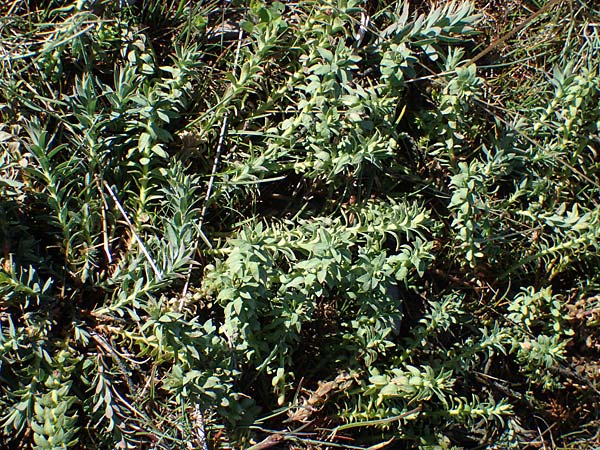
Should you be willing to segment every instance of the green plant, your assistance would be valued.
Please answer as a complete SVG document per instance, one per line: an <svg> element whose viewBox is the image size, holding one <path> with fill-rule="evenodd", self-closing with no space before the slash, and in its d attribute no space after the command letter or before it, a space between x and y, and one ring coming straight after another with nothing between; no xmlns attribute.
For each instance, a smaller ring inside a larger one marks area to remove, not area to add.
<svg viewBox="0 0 600 450"><path fill-rule="evenodd" d="M16 1L0 10L0 168L0 447L12 448L304 448L382 448L389 444L410 448L503 448L585 446L595 439L598 405L597 383L599 262L598 66L597 11L585 4L567 6L555 1L536 14L505 4L506 14L465 1L434 2L430 7L407 2L332 1L328 2L54 1ZM518 39L508 31L523 22Z"/></svg>

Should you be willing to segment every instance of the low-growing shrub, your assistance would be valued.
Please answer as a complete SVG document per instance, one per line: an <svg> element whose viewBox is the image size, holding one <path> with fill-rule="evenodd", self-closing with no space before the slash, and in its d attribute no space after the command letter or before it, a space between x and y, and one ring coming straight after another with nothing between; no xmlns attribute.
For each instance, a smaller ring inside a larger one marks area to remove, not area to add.
<svg viewBox="0 0 600 450"><path fill-rule="evenodd" d="M596 438L598 402L597 379L600 212L598 11L585 2L569 7L553 0L536 13L501 1L503 13L465 1L435 2L430 6L405 2L335 2L43 1L16 1L0 8L0 215L0 447L5 448L441 448L590 448ZM520 35L509 34L512 20L522 23Z"/></svg>

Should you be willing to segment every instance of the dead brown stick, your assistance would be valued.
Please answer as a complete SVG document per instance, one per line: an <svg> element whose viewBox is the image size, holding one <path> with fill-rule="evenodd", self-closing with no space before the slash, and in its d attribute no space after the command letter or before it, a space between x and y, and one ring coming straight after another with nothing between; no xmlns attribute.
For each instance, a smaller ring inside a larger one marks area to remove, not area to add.
<svg viewBox="0 0 600 450"><path fill-rule="evenodd" d="M470 65L474 63L495 49L499 47L516 34L518 33L534 21L538 17L546 11L564 0L552 0L537 11L532 14L519 25L505 35L497 39L496 39L469 61Z"/></svg>
<svg viewBox="0 0 600 450"><path fill-rule="evenodd" d="M276 445L286 438L281 434L274 434L269 436L262 441L246 449L247 450L262 450L270 448Z"/></svg>

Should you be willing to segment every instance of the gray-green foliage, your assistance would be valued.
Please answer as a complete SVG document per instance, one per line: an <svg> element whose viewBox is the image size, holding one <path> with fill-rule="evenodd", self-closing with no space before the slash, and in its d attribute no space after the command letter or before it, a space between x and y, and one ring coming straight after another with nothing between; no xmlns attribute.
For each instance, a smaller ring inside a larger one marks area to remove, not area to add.
<svg viewBox="0 0 600 450"><path fill-rule="evenodd" d="M358 445L373 445L393 436L410 448L525 447L542 421L553 420L549 397L579 402L586 415L554 423L561 434L597 419L597 392L569 367L579 344L592 342L581 358L593 356L594 307L585 302L600 290L599 269L598 50L587 34L558 31L577 52L577 59L530 57L540 70L528 95L491 86L499 81L472 60L481 17L469 1L452 1L416 10L405 1L379 5L355 0L327 3L145 2L139 7L107 1L43 2L31 11L19 0L1 21L0 88L0 442L15 448L148 448L201 448L206 432L213 446L249 447L267 425L288 431L304 420L310 435L283 433L298 445L340 444L335 434L348 433ZM573 13L573 25L587 31L595 12ZM577 324L570 313L574 303L584 305L585 325Z"/></svg>
<svg viewBox="0 0 600 450"><path fill-rule="evenodd" d="M328 302L339 317L339 329L331 344L344 350L345 358L340 354L330 354L333 363L351 366L357 361L367 367L386 354L386 349L393 346L392 336L398 332L402 316L402 300L398 294L397 284L412 285L417 277L422 276L431 255L431 246L420 237L427 229L427 217L422 209L395 202L368 206L350 213L353 221L325 217L278 224L266 229L261 224L243 230L222 249L227 257L206 268L203 288L224 310L224 321L221 330L230 344L250 366L274 375L273 384L279 396L279 403L283 404L288 386L293 379L293 356L296 347L302 343L301 328L314 319L319 302ZM394 238L395 246L388 249L384 245L388 236Z"/></svg>

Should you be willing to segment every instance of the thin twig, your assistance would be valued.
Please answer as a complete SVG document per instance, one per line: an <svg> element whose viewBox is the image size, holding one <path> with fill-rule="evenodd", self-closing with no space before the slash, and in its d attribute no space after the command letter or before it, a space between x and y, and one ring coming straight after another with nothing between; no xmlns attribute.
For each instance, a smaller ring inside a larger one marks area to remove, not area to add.
<svg viewBox="0 0 600 450"><path fill-rule="evenodd" d="M102 188L99 182L98 177L95 177L95 181L102 200L103 206L101 209L102 221L103 248L107 258L109 264L112 264L113 260L110 250L108 236L107 227L106 212L109 208L105 198L102 194Z"/></svg>
<svg viewBox="0 0 600 450"><path fill-rule="evenodd" d="M125 380L130 393L134 393L134 386L132 381L128 373L127 369L119 357L117 353L113 348L102 336L95 332L90 333L90 335L93 340L101 347L111 355L114 361L119 367Z"/></svg>
<svg viewBox="0 0 600 450"><path fill-rule="evenodd" d="M369 426L386 424L400 420L414 414L418 414L422 410L422 406L421 405L411 410L395 416L387 418L381 419L371 420L360 422L349 423L335 427L332 431L329 437L331 440L335 438L337 432L353 428Z"/></svg>
<svg viewBox="0 0 600 450"><path fill-rule="evenodd" d="M7 13L6 12L6 17L10 17L13 13L16 7L20 0L15 0L12 4Z"/></svg>
<svg viewBox="0 0 600 450"><path fill-rule="evenodd" d="M162 275L153 260L141 239L136 232L135 228L132 223L117 197L108 184L104 179L102 183L115 203L121 214L124 219L129 226L133 235L140 247L143 253L150 265L158 280L158 281L162 281Z"/></svg>
<svg viewBox="0 0 600 450"><path fill-rule="evenodd" d="M200 215L198 226L199 233L202 235L202 229L217 172L227 129L229 114L225 112L220 132L215 156L208 185ZM197 437L197 441L203 450L208 450L204 421L203 412L199 405L196 404L194 412ZM178 310L182 311L189 287L193 265L193 261L189 264L185 283L182 291ZM234 71L238 64L243 32L240 27L234 65ZM199 239L196 238L192 252L192 256L196 254L199 244ZM267 447L257 447L260 448L269 448Z"/></svg>
<svg viewBox="0 0 600 450"><path fill-rule="evenodd" d="M206 193L200 215L198 226L199 232L202 233L202 229L213 187L219 163L223 145L227 129L229 114L225 112L218 140L216 152ZM182 311L189 287L193 266L193 262L190 262L188 268L185 285L182 291L178 310ZM240 29L238 39L238 43L234 63L234 71L238 64L242 40L243 29ZM199 243L199 239L196 239L193 249L192 255L195 255L198 249Z"/></svg>
<svg viewBox="0 0 600 450"><path fill-rule="evenodd" d="M548 3L532 14L519 25L503 36L495 40L491 43L474 57L469 60L468 63L472 64L503 44L509 39L529 25L538 17L546 11L564 0L553 0Z"/></svg>
<svg viewBox="0 0 600 450"><path fill-rule="evenodd" d="M558 3L559 3L563 0L552 0L551 2L545 5L525 19L523 22L508 33L501 37L496 39L492 42L484 49L469 60L466 60L465 65L473 64L495 49L499 47L516 34L528 26L537 18L546 11ZM453 69L454 70L445 71L412 79L406 80L407 84L425 80L430 80L452 74L457 71Z"/></svg>
<svg viewBox="0 0 600 450"><path fill-rule="evenodd" d="M272 447L279 444L286 437L282 434L274 434L269 436L262 441L248 448L247 450L264 450Z"/></svg>
<svg viewBox="0 0 600 450"><path fill-rule="evenodd" d="M199 405L195 405L193 414L194 424L194 429L196 437L195 442L201 450L209 450L208 446L204 420L203 413Z"/></svg>

